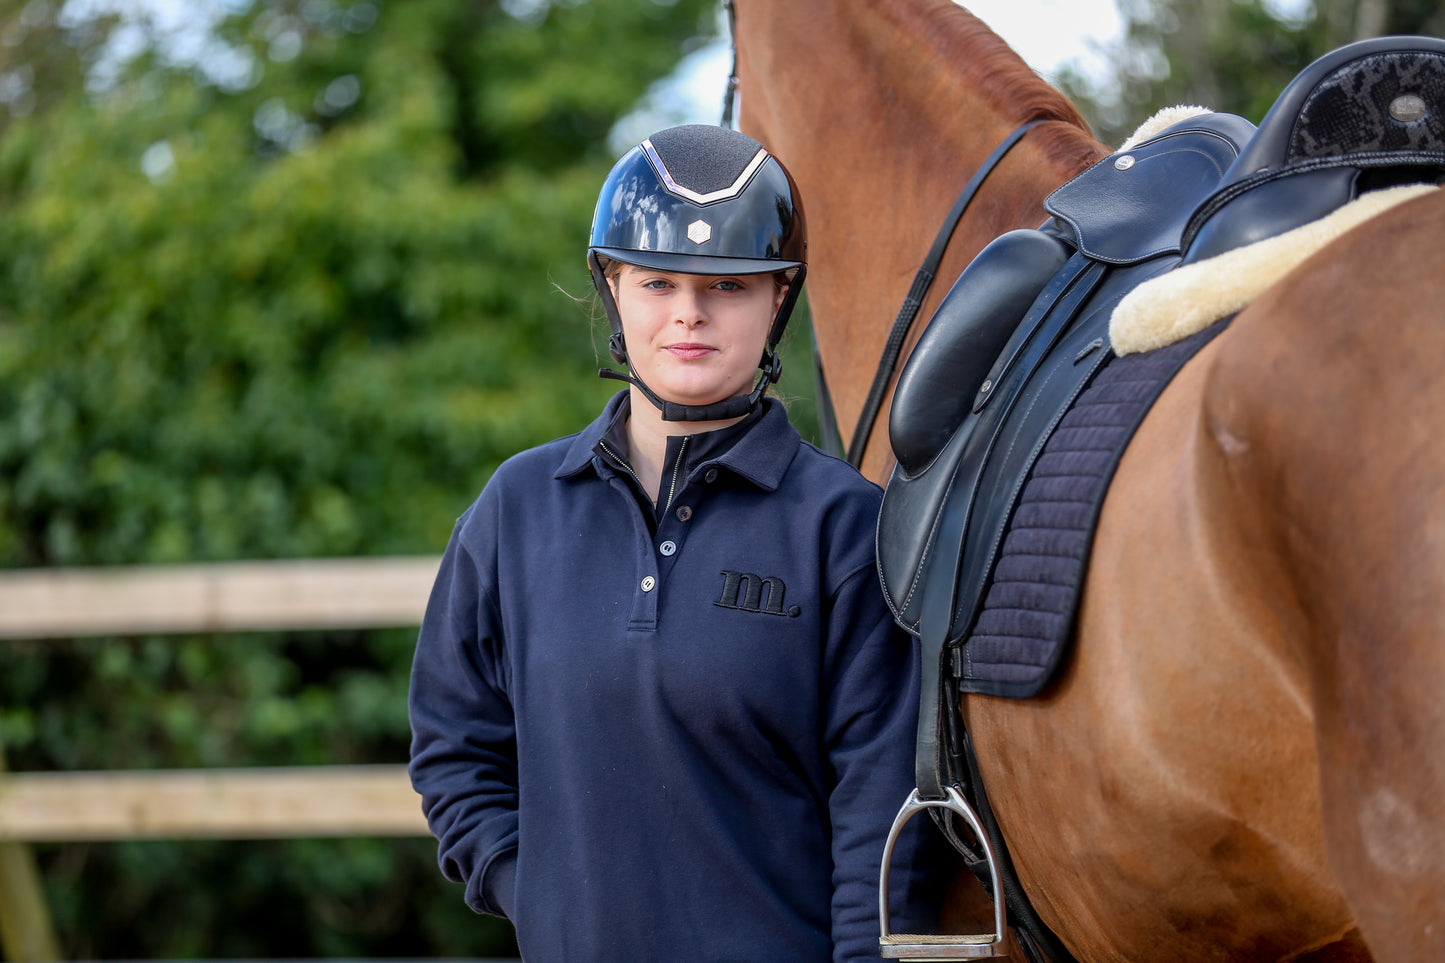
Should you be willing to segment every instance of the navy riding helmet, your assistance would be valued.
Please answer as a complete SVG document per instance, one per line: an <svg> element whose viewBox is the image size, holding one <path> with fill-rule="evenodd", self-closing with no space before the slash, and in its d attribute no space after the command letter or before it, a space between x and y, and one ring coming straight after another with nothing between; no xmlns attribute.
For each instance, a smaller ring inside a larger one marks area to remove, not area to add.
<svg viewBox="0 0 1445 963"><path fill-rule="evenodd" d="M635 376L604 369L598 374L635 384L669 421L707 421L738 417L756 407L769 384L779 378L780 363L775 350L802 286L806 268L805 221L797 187L781 163L755 140L731 129L706 125L687 125L660 130L621 157L603 184L594 216L588 252L588 265L611 326L610 350L617 363L628 363L621 321L605 272L611 260L670 272L709 275L745 275L785 272L791 283L774 320L760 362L761 376L751 393L702 407L665 402Z"/></svg>

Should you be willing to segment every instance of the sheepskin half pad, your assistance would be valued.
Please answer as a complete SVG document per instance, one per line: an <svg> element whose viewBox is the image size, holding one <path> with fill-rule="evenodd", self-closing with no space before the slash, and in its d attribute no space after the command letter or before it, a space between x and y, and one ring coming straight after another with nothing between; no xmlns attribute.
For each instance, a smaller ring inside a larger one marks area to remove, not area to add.
<svg viewBox="0 0 1445 963"><path fill-rule="evenodd" d="M1323 218L1281 234L1179 268L1140 284L1120 301L1110 319L1110 340L1116 354L1126 355L1160 348L1201 330L1219 320L1234 315L1307 258L1350 229L1410 199L1441 189L1431 185L1405 185L1367 193Z"/></svg>

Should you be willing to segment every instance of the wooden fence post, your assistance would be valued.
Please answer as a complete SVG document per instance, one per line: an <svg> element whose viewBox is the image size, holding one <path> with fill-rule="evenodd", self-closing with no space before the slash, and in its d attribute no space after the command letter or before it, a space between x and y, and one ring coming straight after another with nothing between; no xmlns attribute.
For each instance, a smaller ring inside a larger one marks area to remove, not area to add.
<svg viewBox="0 0 1445 963"><path fill-rule="evenodd" d="M15 963L52 963L61 959L52 922L32 853L27 843L13 841L0 841L0 944L6 960ZM0 750L0 773L5 771L3 750Z"/></svg>

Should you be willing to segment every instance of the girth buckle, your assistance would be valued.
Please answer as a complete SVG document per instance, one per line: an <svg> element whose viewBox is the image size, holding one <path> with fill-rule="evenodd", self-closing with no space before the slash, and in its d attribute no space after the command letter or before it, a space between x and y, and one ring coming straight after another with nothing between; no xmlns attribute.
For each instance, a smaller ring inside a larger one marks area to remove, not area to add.
<svg viewBox="0 0 1445 963"><path fill-rule="evenodd" d="M886 958L920 961L954 961L1005 956L1005 930L1001 883L996 862L980 820L955 786L946 786L943 799L924 799L915 788L895 818L887 839L880 871L879 894L880 943L881 955ZM895 934L891 932L889 908L889 873L895 843L904 825L918 813L929 808L945 809L962 818L974 834L988 868L991 882L990 892L994 895L994 930L993 934L951 935Z"/></svg>

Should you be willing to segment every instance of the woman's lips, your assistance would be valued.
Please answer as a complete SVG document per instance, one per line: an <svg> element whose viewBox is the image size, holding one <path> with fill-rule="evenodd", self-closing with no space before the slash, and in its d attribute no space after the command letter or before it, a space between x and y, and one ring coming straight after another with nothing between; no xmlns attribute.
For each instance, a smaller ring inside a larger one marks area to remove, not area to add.
<svg viewBox="0 0 1445 963"><path fill-rule="evenodd" d="M692 360L700 358L712 352L714 349L706 345L688 343L667 345L665 350L677 357L686 360Z"/></svg>

